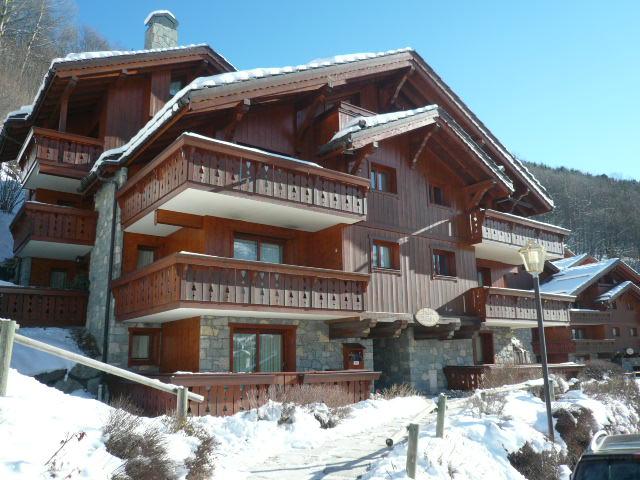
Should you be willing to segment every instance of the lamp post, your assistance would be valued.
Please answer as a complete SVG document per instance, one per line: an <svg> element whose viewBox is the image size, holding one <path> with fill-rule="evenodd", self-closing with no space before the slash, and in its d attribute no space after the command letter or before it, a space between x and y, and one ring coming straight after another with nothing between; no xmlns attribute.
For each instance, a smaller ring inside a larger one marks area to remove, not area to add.
<svg viewBox="0 0 640 480"><path fill-rule="evenodd" d="M535 303L537 312L540 352L544 383L544 391L549 435L549 439L554 442L554 433L551 409L551 401L545 336L542 303L540 292L539 274L544 270L546 252L544 247L530 240L519 252L524 264L524 268L532 275L535 295Z"/></svg>

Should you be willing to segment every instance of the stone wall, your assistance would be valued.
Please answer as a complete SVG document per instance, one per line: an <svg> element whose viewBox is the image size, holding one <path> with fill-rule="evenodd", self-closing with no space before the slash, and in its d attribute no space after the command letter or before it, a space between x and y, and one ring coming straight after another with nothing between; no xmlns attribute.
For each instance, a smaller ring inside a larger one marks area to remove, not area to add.
<svg viewBox="0 0 640 480"><path fill-rule="evenodd" d="M494 343L495 363L500 364L529 363L534 363L536 358L532 350L531 340L532 338L531 329L490 328L493 333ZM518 354L518 349L524 350L524 357Z"/></svg>
<svg viewBox="0 0 640 480"><path fill-rule="evenodd" d="M374 368L383 372L378 386L384 387L393 384L408 383L423 392L431 394L446 388L446 378L443 371L443 367L449 365L473 365L473 350L471 340L466 339L458 340L415 340L413 330L410 326L396 339L380 339L374 341Z"/></svg>
<svg viewBox="0 0 640 480"><path fill-rule="evenodd" d="M296 325L296 370L300 371L317 370L341 370L343 366L342 343L359 343L365 347L365 369L373 369L373 347L372 340L352 339L329 340L329 327L323 321L315 320L298 320L222 317L205 316L201 318L200 355L200 371L207 372L230 372L230 334L229 323Z"/></svg>

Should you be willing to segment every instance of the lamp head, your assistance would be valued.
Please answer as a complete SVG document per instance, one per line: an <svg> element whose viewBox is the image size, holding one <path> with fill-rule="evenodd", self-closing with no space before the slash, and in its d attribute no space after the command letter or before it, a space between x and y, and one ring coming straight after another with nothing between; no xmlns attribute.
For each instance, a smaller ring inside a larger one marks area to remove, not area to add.
<svg viewBox="0 0 640 480"><path fill-rule="evenodd" d="M523 261L524 266L527 272L536 275L540 274L544 270L544 266L546 258L546 251L544 247L531 240L530 239L525 246L518 251Z"/></svg>

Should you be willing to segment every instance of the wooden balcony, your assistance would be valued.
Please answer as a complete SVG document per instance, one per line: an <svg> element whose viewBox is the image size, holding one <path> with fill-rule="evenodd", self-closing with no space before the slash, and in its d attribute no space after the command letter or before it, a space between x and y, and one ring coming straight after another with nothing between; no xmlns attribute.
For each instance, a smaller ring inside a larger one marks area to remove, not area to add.
<svg viewBox="0 0 640 480"><path fill-rule="evenodd" d="M336 386L345 390L353 403L366 400L370 397L373 384L380 376L380 372L357 370L343 370L344 371L251 373L187 373L153 376L161 381L188 387L192 391L205 397L204 403L189 402L190 413L195 416L211 415L216 416L227 416L262 406L275 396L285 394L289 390L304 385ZM111 395L121 394L128 397L148 415L162 415L175 410L175 396L139 384L127 382L114 378L110 380Z"/></svg>
<svg viewBox="0 0 640 480"><path fill-rule="evenodd" d="M0 317L16 320L21 327L44 327L85 326L88 293L80 291L51 289L47 288L1 286L0 291Z"/></svg>
<svg viewBox="0 0 640 480"><path fill-rule="evenodd" d="M97 215L94 211L27 201L18 213L10 226L14 241L14 254L23 257L32 257L73 260L88 253L93 247L95 240Z"/></svg>
<svg viewBox="0 0 640 480"><path fill-rule="evenodd" d="M579 355L584 354L613 353L617 351L616 340L612 338L610 339L574 339L575 347L575 353Z"/></svg>
<svg viewBox="0 0 640 480"><path fill-rule="evenodd" d="M214 315L319 319L323 320L356 316L364 310L364 291L369 278L368 274L352 273L342 271L251 261L181 252L167 256L142 269L127 275L113 282L113 291L116 303L115 312L118 321L128 320L162 322L204 315Z"/></svg>
<svg viewBox="0 0 640 480"><path fill-rule="evenodd" d="M41 128L35 127L31 130L20 151L17 159L21 170L21 179L24 187L31 189L41 188L64 192L75 193L80 185L80 179L86 175L103 150L102 142L98 139Z"/></svg>
<svg viewBox="0 0 640 480"><path fill-rule="evenodd" d="M487 209L477 209L470 214L469 219L471 243L475 245L476 257L516 265L521 265L522 261L517 251L531 240L544 246L547 252L547 259L556 259L564 257L564 239L571 232L566 229L527 218Z"/></svg>
<svg viewBox="0 0 640 480"><path fill-rule="evenodd" d="M533 327L537 325L537 313L535 305L534 293L531 291L492 287L479 287L468 290L465 296L465 308L468 314L479 317L487 324L493 326L500 326L516 328ZM543 315L546 326L569 326L569 308L571 303L576 297L565 295L542 294L543 304Z"/></svg>
<svg viewBox="0 0 640 480"><path fill-rule="evenodd" d="M612 311L605 311L581 309L570 309L570 317L571 325L602 325L611 323L612 315Z"/></svg>
<svg viewBox="0 0 640 480"><path fill-rule="evenodd" d="M158 222L155 213L158 209L186 214L215 216L308 231L316 231L341 223L351 224L366 219L366 193L369 187L367 179L323 168L318 165L222 141L182 133L178 139L130 179L118 194L124 231L164 236L171 234L183 225L176 223L169 224Z"/></svg>
<svg viewBox="0 0 640 480"><path fill-rule="evenodd" d="M529 379L542 377L541 369L541 365L537 364L509 365L492 364L490 365L448 366L444 366L443 370L447 379L448 389L453 390L474 390L482 387L482 383L485 375L490 371L504 369L514 369L516 380L524 381ZM548 364L550 373L564 375L568 379L577 376L584 367L584 365L574 364Z"/></svg>

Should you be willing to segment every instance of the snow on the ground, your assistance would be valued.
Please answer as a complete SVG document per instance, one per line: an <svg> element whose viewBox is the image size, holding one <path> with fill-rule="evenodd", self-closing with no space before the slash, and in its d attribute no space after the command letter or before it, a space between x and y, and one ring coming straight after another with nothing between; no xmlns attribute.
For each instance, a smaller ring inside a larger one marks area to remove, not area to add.
<svg viewBox="0 0 640 480"><path fill-rule="evenodd" d="M545 402L525 390L506 393L504 407L500 415L480 415L467 407L447 416L444 439L435 438L435 424L421 425L418 448L417 478L433 480L471 480L489 478L493 480L521 480L525 478L511 466L507 457L508 453L517 451L528 441L536 451L567 448L557 431L555 447L546 439L547 429ZM622 433L631 433L625 426L631 426L636 418L634 412L620 401L612 399L602 402L589 397L580 390L570 390L553 403L553 409L560 408L570 409L581 406L592 411L599 428L617 426L612 429ZM389 456L378 462L364 478L368 480L389 480L408 479L405 473L407 447L405 442L395 447ZM568 479L569 469L565 465L562 478Z"/></svg>
<svg viewBox="0 0 640 480"><path fill-rule="evenodd" d="M24 375L32 376L43 373L64 369L69 371L75 366L75 362L22 345L14 343L11 366ZM84 354L78 346L72 335L71 330L62 328L19 328L17 332L22 335L78 354Z"/></svg>
<svg viewBox="0 0 640 480"><path fill-rule="evenodd" d="M353 405L347 418L343 419L336 427L329 429L321 429L313 414L313 407L296 408L295 420L292 424L278 425L282 410L282 404L271 402L258 409L228 417L203 417L197 420L221 443L218 449L214 478L229 480L251 478L247 471L251 466L259 465L267 458L284 453L291 449L310 452L334 438L341 438L362 430L372 428L392 418L412 412L418 413L426 408L431 401L421 397L406 397L391 400L371 399Z"/></svg>

